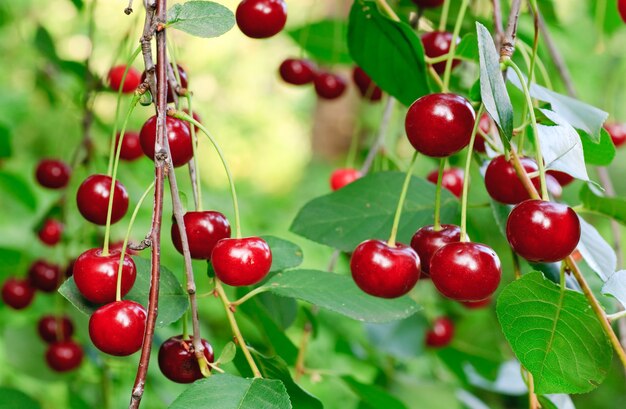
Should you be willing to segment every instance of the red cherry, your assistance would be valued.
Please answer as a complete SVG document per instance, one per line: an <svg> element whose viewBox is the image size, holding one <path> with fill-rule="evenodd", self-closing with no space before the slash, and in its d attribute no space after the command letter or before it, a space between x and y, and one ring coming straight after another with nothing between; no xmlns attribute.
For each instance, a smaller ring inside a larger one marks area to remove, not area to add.
<svg viewBox="0 0 626 409"><path fill-rule="evenodd" d="M238 238L226 238L219 241L214 248L211 257L211 263L218 279L227 284L233 286L246 286L253 285L263 280L270 270L272 262L272 255L271 250L267 243L262 239L258 237Z"/></svg>
<svg viewBox="0 0 626 409"><path fill-rule="evenodd" d="M620 15L622 20L626 23L626 0L618 0L618 11Z"/></svg>
<svg viewBox="0 0 626 409"><path fill-rule="evenodd" d="M424 48L425 55L430 58L437 58L449 53L453 37L453 34L445 31L434 31L426 33L421 36L421 41ZM439 74L443 74L447 63L445 60L432 65L433 69ZM453 59L452 64L452 68L453 68L459 65L461 61L457 59ZM457 39L457 45L458 43L458 37Z"/></svg>
<svg viewBox="0 0 626 409"><path fill-rule="evenodd" d="M238 6L236 12L236 21L239 28L246 36L258 39L271 37L278 33L284 28L287 18L287 6L284 0L243 0Z"/></svg>
<svg viewBox="0 0 626 409"><path fill-rule="evenodd" d="M121 251L123 246L123 240L118 241L110 243L109 248L110 252L118 252L118 255ZM127 245L125 253L130 256L137 255L139 254L139 252L132 249Z"/></svg>
<svg viewBox="0 0 626 409"><path fill-rule="evenodd" d="M194 353L193 338L184 341L181 336L171 337L162 344L159 350L158 359L159 367L162 373L169 379L178 383L192 383L197 380L203 378L198 362ZM201 340L204 350L204 356L208 362L214 363L214 353L211 345L204 339Z"/></svg>
<svg viewBox="0 0 626 409"><path fill-rule="evenodd" d="M38 236L41 242L49 246L53 246L58 244L61 239L62 233L64 227L62 223L56 220L52 219L47 219L39 231Z"/></svg>
<svg viewBox="0 0 626 409"><path fill-rule="evenodd" d="M68 184L71 172L70 166L59 160L49 159L42 159L39 163L36 169L36 179L41 186L52 189L59 189L64 188Z"/></svg>
<svg viewBox="0 0 626 409"><path fill-rule="evenodd" d="M465 308L470 309L478 309L486 307L490 305L492 301L490 297L486 298L486 299L478 301L462 301L461 303Z"/></svg>
<svg viewBox="0 0 626 409"><path fill-rule="evenodd" d="M126 94L133 93L142 82L141 73L133 67L130 67L126 76L124 83L122 85L122 80L124 72L126 69L126 65L119 65L111 68L108 73L108 79L110 88L117 93L121 86L122 88L122 93Z"/></svg>
<svg viewBox="0 0 626 409"><path fill-rule="evenodd" d="M546 183L548 192L554 197L559 199L562 195L563 190L561 185L556 178L549 174L546 174Z"/></svg>
<svg viewBox="0 0 626 409"><path fill-rule="evenodd" d="M112 251L106 257L102 253L102 249L98 248L93 248L82 253L76 260L73 270L73 275L76 286L82 295L88 300L94 303L100 304L112 302L116 299L117 278L120 259L120 250ZM122 271L121 296L125 296L128 293L134 284L136 277L136 267L134 261L125 253Z"/></svg>
<svg viewBox="0 0 626 409"><path fill-rule="evenodd" d="M449 156L459 151L469 144L475 120L475 113L469 101L458 95L453 94L439 93L424 96L415 101L408 110L405 122L406 133L410 142L417 151L431 157L444 157Z"/></svg>
<svg viewBox="0 0 626 409"><path fill-rule="evenodd" d="M375 84L364 70L357 66L355 66L353 70L353 80L357 86L362 97L369 99L371 101L380 101L382 98L382 90Z"/></svg>
<svg viewBox="0 0 626 409"><path fill-rule="evenodd" d="M44 315L38 322L38 332L43 341L50 343L67 340L71 337L74 332L74 327L72 322L69 317L65 316Z"/></svg>
<svg viewBox="0 0 626 409"><path fill-rule="evenodd" d="M483 244L468 242L457 242L445 245L432 256L430 264L430 276L432 281L441 294L449 298L459 301L479 301L491 296L497 288L501 278L501 265L497 254L489 247Z"/></svg>
<svg viewBox="0 0 626 409"><path fill-rule="evenodd" d="M139 133L137 132L125 132L121 147L120 156L121 159L127 161L132 161L136 160L142 156L143 152L141 147ZM119 144L120 134L118 133L116 140L116 148Z"/></svg>
<svg viewBox="0 0 626 409"><path fill-rule="evenodd" d="M78 210L86 220L98 225L105 225L106 221L112 180L108 175L96 174L90 176L82 183L77 192L77 202ZM128 194L125 187L116 179L111 218L111 225L120 220L126 213L128 209L129 201Z"/></svg>
<svg viewBox="0 0 626 409"><path fill-rule="evenodd" d="M455 330L453 322L449 318L445 317L438 317L433 323L432 327L427 331L426 336L425 342L427 346L434 348L440 348L449 345L453 338Z"/></svg>
<svg viewBox="0 0 626 409"><path fill-rule="evenodd" d="M574 178L568 174L567 173L555 170L549 170L545 173L554 177L561 186L564 187L568 185L574 181Z"/></svg>
<svg viewBox="0 0 626 409"><path fill-rule="evenodd" d="M76 368L81 364L84 354L81 346L72 340L65 341L61 341L50 344L46 352L46 362L51 369L57 372L65 372L70 371Z"/></svg>
<svg viewBox="0 0 626 409"><path fill-rule="evenodd" d="M36 260L29 269L28 276L31 285L35 288L47 293L53 292L58 288L61 283L62 276L60 267L58 265L52 264L42 260Z"/></svg>
<svg viewBox="0 0 626 409"><path fill-rule="evenodd" d="M279 73L281 77L286 83L294 85L304 85L313 82L315 75L315 69L314 64L305 59L295 59L291 58L283 61L279 68Z"/></svg>
<svg viewBox="0 0 626 409"><path fill-rule="evenodd" d="M147 313L143 306L135 302L126 300L109 303L96 310L91 316L89 322L89 335L94 345L101 351L110 355L119 356L127 356L136 352L141 348L146 326Z"/></svg>
<svg viewBox="0 0 626 409"><path fill-rule="evenodd" d="M336 170L331 174L330 181L330 186L333 191L340 189L346 185L349 184L363 176L362 175L361 172L355 169L351 168L342 168Z"/></svg>
<svg viewBox="0 0 626 409"><path fill-rule="evenodd" d="M188 163L193 158L193 146L189 127L187 123L179 119L167 116L166 121L167 135L169 146L171 153L171 158L174 166L179 167ZM156 134L156 115L146 121L140 132L140 140L142 149L145 155L154 161Z"/></svg>
<svg viewBox="0 0 626 409"><path fill-rule="evenodd" d="M351 257L350 266L353 279L359 288L366 293L377 297L388 298L394 298L399 297L407 293L414 287L420 276L420 260L417 254L411 247L398 243L393 248L385 242L380 240L366 240L357 246Z"/></svg>
<svg viewBox="0 0 626 409"><path fill-rule="evenodd" d="M618 147L622 145L626 142L626 124L618 123L611 123L604 126L605 129L609 134L615 146Z"/></svg>
<svg viewBox="0 0 626 409"><path fill-rule="evenodd" d="M456 197L460 197L462 193L463 187L464 175L464 171L459 168L452 168L444 170L442 177L442 186L452 192ZM428 174L427 179L431 182L435 184L437 183L438 174L438 170L434 170Z"/></svg>
<svg viewBox="0 0 626 409"><path fill-rule="evenodd" d="M317 95L322 98L331 100L340 97L344 92L346 88L346 82L341 76L326 72L321 72L314 78L314 84Z"/></svg>
<svg viewBox="0 0 626 409"><path fill-rule="evenodd" d="M411 247L415 250L418 255L422 265L422 272L427 275L430 270L430 262L432 257L439 249L447 244L460 241L460 227L455 225L445 224L440 226L440 230L435 230L433 225L428 225L421 228L413 235L411 242Z"/></svg>
<svg viewBox="0 0 626 409"><path fill-rule="evenodd" d="M489 135L493 124L488 114L485 113L481 115L479 122L479 129L485 134ZM486 153L485 140L478 132L475 138L474 146L473 148L475 152L482 153Z"/></svg>
<svg viewBox="0 0 626 409"><path fill-rule="evenodd" d="M177 64L180 80L180 87L186 89L188 86L188 76L184 68ZM174 93L170 86L168 81L167 102L172 104L174 101ZM146 72L144 71L141 77L141 82L144 82L146 79ZM155 64L155 73L158 69L158 66ZM171 69L174 70L173 64L170 64ZM175 71L173 74L175 79L176 76Z"/></svg>
<svg viewBox="0 0 626 409"><path fill-rule="evenodd" d="M444 2L444 0L412 0L418 7L427 8L433 8L440 7Z"/></svg>
<svg viewBox="0 0 626 409"><path fill-rule="evenodd" d="M231 237L231 229L228 221L222 213L214 211L189 211L184 216L185 229L187 236L191 257L195 259L204 259L209 260L214 247L219 240ZM174 219L171 230L171 236L175 247L182 255L183 249L178 225Z"/></svg>
<svg viewBox="0 0 626 409"><path fill-rule="evenodd" d="M488 194L495 200L502 203L511 204L516 204L531 197L518 177L514 167L511 163L507 161L503 154L491 160L485 172L485 184ZM536 172L538 169L537 165L531 158L520 158L520 162L527 173ZM532 181L536 189L540 190L540 180L538 176L532 179Z"/></svg>
<svg viewBox="0 0 626 409"><path fill-rule="evenodd" d="M35 288L33 288L28 280L11 277L4 282L2 289L2 299L5 304L14 309L19 310L23 309L30 305L35 295Z"/></svg>
<svg viewBox="0 0 626 409"><path fill-rule="evenodd" d="M580 224L577 214L569 207L563 204L538 200L528 200L519 204L512 210L507 222L507 238L513 250L528 261L537 262L554 262L562 260L573 252L578 244L581 233Z"/></svg>

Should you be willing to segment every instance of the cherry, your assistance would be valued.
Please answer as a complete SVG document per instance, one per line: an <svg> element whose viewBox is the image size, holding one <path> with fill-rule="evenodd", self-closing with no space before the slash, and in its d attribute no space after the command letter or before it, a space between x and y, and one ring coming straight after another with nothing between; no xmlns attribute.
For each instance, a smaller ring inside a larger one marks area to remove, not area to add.
<svg viewBox="0 0 626 409"><path fill-rule="evenodd" d="M362 175L361 172L355 169L351 168L342 168L336 170L331 174L330 181L330 186L333 191L340 189L346 185L349 184L363 176Z"/></svg>
<svg viewBox="0 0 626 409"><path fill-rule="evenodd" d="M441 6L444 2L444 0L412 0L418 7L427 8L435 8Z"/></svg>
<svg viewBox="0 0 626 409"><path fill-rule="evenodd" d="M428 225L421 228L413 235L410 246L415 250L418 255L422 265L422 272L428 274L430 270L430 262L432 257L439 249L447 244L460 241L460 227L448 224L444 224L440 226L440 230L435 230L433 225Z"/></svg>
<svg viewBox="0 0 626 409"><path fill-rule="evenodd" d="M615 146L618 147L626 143L626 124L618 123L611 123L604 126L605 129L609 134ZM626 8L626 6L623 7Z"/></svg>
<svg viewBox="0 0 626 409"><path fill-rule="evenodd" d="M368 75L361 67L355 66L353 70L353 80L357 86L362 97L369 99L371 101L380 101L382 98L382 91L371 79Z"/></svg>
<svg viewBox="0 0 626 409"><path fill-rule="evenodd" d="M120 159L127 161L133 161L138 159L143 155L143 151L141 147L139 133L137 132L125 132L121 147L120 155ZM119 143L120 134L118 133L116 140L116 148Z"/></svg>
<svg viewBox="0 0 626 409"><path fill-rule="evenodd" d="M39 184L44 187L52 189L59 189L64 188L68 184L71 172L70 167L62 161L53 159L43 159L38 163L35 176Z"/></svg>
<svg viewBox="0 0 626 409"><path fill-rule="evenodd" d="M197 359L194 353L193 341L193 337L188 340L183 340L182 335L168 338L160 347L158 357L158 362L161 372L169 379L178 383L192 383L197 380L203 378ZM214 363L214 353L211 345L204 339L201 340L204 350L204 356L208 362Z"/></svg>
<svg viewBox="0 0 626 409"><path fill-rule="evenodd" d="M475 113L469 101L458 95L446 93L439 93L424 96L415 101L408 110L405 122L405 128L409 141L417 151L431 157L446 157L459 151L469 144L475 120Z"/></svg>
<svg viewBox="0 0 626 409"><path fill-rule="evenodd" d="M351 257L350 266L353 279L359 288L366 293L377 297L388 298L394 298L399 297L407 293L414 287L420 276L420 260L417 254L411 247L398 243L393 248L384 241L378 240L366 240L357 246Z"/></svg>
<svg viewBox="0 0 626 409"><path fill-rule="evenodd" d="M563 187L564 187L570 184L574 181L574 178L568 174L564 172L555 170L549 170L545 173L555 178L558 183Z"/></svg>
<svg viewBox="0 0 626 409"><path fill-rule="evenodd" d="M183 216L191 257L195 259L203 259L210 260L212 251L219 240L231 237L231 230L229 222L222 213L214 211L190 211ZM182 255L183 249L178 225L174 219L171 230L171 236L175 247Z"/></svg>
<svg viewBox="0 0 626 409"><path fill-rule="evenodd" d="M127 356L136 352L141 348L146 325L147 313L143 306L133 301L124 300L110 303L103 306L96 310L91 316L89 322L89 334L92 341L96 348L107 354L117 356Z"/></svg>
<svg viewBox="0 0 626 409"><path fill-rule="evenodd" d="M243 0L238 6L236 12L236 21L239 28L246 36L258 39L271 37L280 32L285 25L287 18L287 6L284 0Z"/></svg>
<svg viewBox="0 0 626 409"><path fill-rule="evenodd" d="M36 260L29 269L28 276L31 285L35 288L47 293L53 292L58 288L61 283L61 278L62 276L61 269L58 265L52 264L42 260Z"/></svg>
<svg viewBox="0 0 626 409"><path fill-rule="evenodd" d="M80 186L77 192L77 207L82 216L87 220L97 225L105 225L106 221L112 180L110 176L100 174L96 174L88 177ZM129 198L125 187L116 179L111 218L111 225L120 220L127 213L129 202Z"/></svg>
<svg viewBox="0 0 626 409"><path fill-rule="evenodd" d="M39 231L38 236L41 242L49 246L53 246L59 243L61 239L62 233L64 227L62 223L54 219L47 219Z"/></svg>
<svg viewBox="0 0 626 409"><path fill-rule="evenodd" d="M420 38L424 48L425 55L430 58L437 58L449 53L453 37L452 33L441 31L434 31L423 34ZM445 60L432 65L433 69L439 74L443 74L447 63ZM452 68L453 68L459 65L461 61L457 59L453 59L452 64ZM457 43L458 45L458 38Z"/></svg>
<svg viewBox="0 0 626 409"><path fill-rule="evenodd" d="M618 0L618 11L620 15L622 20L626 23L626 0Z"/></svg>
<svg viewBox="0 0 626 409"><path fill-rule="evenodd" d="M126 69L126 65L119 65L111 68L108 73L108 78L109 84L112 90L117 92L122 86L122 93L126 94L133 93L142 81L140 72L134 68L130 66L124 82L122 85L122 80L124 72Z"/></svg>
<svg viewBox="0 0 626 409"><path fill-rule="evenodd" d="M2 289L2 299L5 304L14 309L18 310L23 309L30 305L35 295L35 288L33 288L28 280L11 277L4 282Z"/></svg>
<svg viewBox="0 0 626 409"><path fill-rule="evenodd" d="M464 175L464 171L459 168L452 168L444 170L442 177L442 186L452 192L456 197L460 197L462 193L463 187ZM438 170L434 170L427 175L427 180L435 184L437 183L438 175Z"/></svg>
<svg viewBox="0 0 626 409"><path fill-rule="evenodd" d="M507 221L507 238L513 250L528 261L537 262L554 262L562 260L573 252L578 244L581 233L580 224L577 214L569 207L563 204L538 200L527 200L516 206L511 212Z"/></svg>
<svg viewBox="0 0 626 409"><path fill-rule="evenodd" d="M123 245L123 240L118 241L110 243L109 248L110 251L113 252L117 251L119 255L120 251L121 252ZM126 254L130 256L139 254L139 252L132 249L131 249L128 244L125 251Z"/></svg>
<svg viewBox="0 0 626 409"><path fill-rule="evenodd" d="M72 321L66 316L44 315L38 322L38 332L43 341L50 343L67 340L71 337L74 332L74 327Z"/></svg>
<svg viewBox="0 0 626 409"><path fill-rule="evenodd" d="M492 127L493 123L488 114L485 113L481 115L479 122L479 129L485 134L489 135ZM477 132L475 139L473 148L475 152L482 153L486 153L485 139Z"/></svg>
<svg viewBox="0 0 626 409"><path fill-rule="evenodd" d="M186 89L188 86L188 76L186 72L183 67L177 64L180 80L179 87ZM170 103L174 102L174 93L168 81L167 102ZM144 82L146 79L146 72L144 71L141 77L141 82ZM171 70L174 70L174 66L170 63ZM155 65L155 73L158 69L158 65ZM172 75L176 76L175 71ZM169 79L169 73L168 76Z"/></svg>
<svg viewBox="0 0 626 409"><path fill-rule="evenodd" d="M491 160L485 172L485 184L488 194L495 200L502 203L511 204L517 204L530 197L527 191L522 183L519 179L514 167L503 155L501 155ZM536 172L538 169L536 162L529 158L520 158L520 162L527 173ZM532 179L532 181L536 189L540 189L540 180L538 176Z"/></svg>
<svg viewBox="0 0 626 409"><path fill-rule="evenodd" d="M106 257L102 253L102 249L98 248L93 248L82 253L76 260L73 269L73 275L76 286L82 295L88 300L94 303L100 304L112 302L116 299L117 278L120 259L120 250L111 251ZM124 296L131 290L136 278L136 267L134 261L130 258L128 254L125 254L122 272L121 295Z"/></svg>
<svg viewBox="0 0 626 409"><path fill-rule="evenodd" d="M294 85L304 85L313 82L316 74L314 65L309 61L305 59L299 59L289 58L282 62L279 68L279 73L281 77L286 83Z"/></svg>
<svg viewBox="0 0 626 409"><path fill-rule="evenodd" d="M78 367L81 363L84 355L82 347L71 339L66 341L61 341L50 344L46 352L46 360L49 367L56 372L65 372L70 371Z"/></svg>
<svg viewBox="0 0 626 409"><path fill-rule="evenodd" d="M179 167L188 163L193 158L193 146L190 132L190 128L187 123L179 119L167 116L166 121L167 137L171 154L171 157L174 167ZM156 135L156 115L148 119L143 126L140 132L140 142L144 154L152 160L154 160Z"/></svg>
<svg viewBox="0 0 626 409"><path fill-rule="evenodd" d="M548 192L554 197L559 199L562 195L563 190L561 185L555 177L549 174L546 174L546 183Z"/></svg>
<svg viewBox="0 0 626 409"><path fill-rule="evenodd" d="M470 309L478 309L486 307L490 305L492 301L490 297L486 298L486 299L478 301L462 301L461 303L465 308Z"/></svg>
<svg viewBox="0 0 626 409"><path fill-rule="evenodd" d="M496 253L489 247L483 244L468 242L458 242L445 245L432 255L430 266L430 277L436 287L443 296L459 301L479 301L491 296L497 288L501 278L501 263Z"/></svg>
<svg viewBox="0 0 626 409"><path fill-rule="evenodd" d="M340 76L332 73L322 72L317 74L314 80L314 84L317 95L322 98L331 100L340 97L344 92L346 88L346 81Z"/></svg>
<svg viewBox="0 0 626 409"><path fill-rule="evenodd" d="M271 250L267 243L262 238L256 237L249 237L245 238L226 238L219 241L214 248L211 257L211 262L217 278L226 284L233 286L246 286L255 284L259 282L267 275L270 270L272 262L272 255Z"/></svg>
<svg viewBox="0 0 626 409"><path fill-rule="evenodd" d="M434 320L432 327L427 331L425 341L426 345L430 347L436 348L440 348L449 345L453 338L455 330L453 322L449 318L445 317L439 317Z"/></svg>

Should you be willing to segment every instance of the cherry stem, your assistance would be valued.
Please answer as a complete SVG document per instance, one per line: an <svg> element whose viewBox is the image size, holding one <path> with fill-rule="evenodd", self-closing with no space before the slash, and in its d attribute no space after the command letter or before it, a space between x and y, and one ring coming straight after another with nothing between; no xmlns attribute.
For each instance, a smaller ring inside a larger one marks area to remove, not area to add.
<svg viewBox="0 0 626 409"><path fill-rule="evenodd" d="M469 0L463 0L457 18L454 29L446 63L444 74L442 92L448 92L452 66L457 45L457 42L466 10L469 4Z"/></svg>
<svg viewBox="0 0 626 409"><path fill-rule="evenodd" d="M626 317L626 310L622 310L613 314L608 314L607 317L610 321L615 321L620 319Z"/></svg>
<svg viewBox="0 0 626 409"><path fill-rule="evenodd" d="M408 190L412 174L412 170L418 156L418 152L416 150L413 155L410 163L406 172L405 179L403 184L395 214L390 236L387 243L390 247L396 247L396 238L398 230L400 218Z"/></svg>
<svg viewBox="0 0 626 409"><path fill-rule="evenodd" d="M193 158L193 166L189 165L190 170L190 174L195 175L195 177L192 176L192 182L196 199L196 211L202 211L203 207L201 184L200 162L198 160L198 139L195 130L195 126L190 126L191 134L192 138ZM190 115L193 118L192 98L191 93L187 92L186 96L188 108Z"/></svg>
<svg viewBox="0 0 626 409"><path fill-rule="evenodd" d="M467 234L467 219L468 197L469 189L470 171L471 161L473 153L473 149L480 122L479 118L480 118L484 110L484 104L481 103L475 119L471 135L470 142L467 148L467 155L464 172L462 196L461 221L461 226L460 241L463 242L469 241Z"/></svg>
<svg viewBox="0 0 626 409"><path fill-rule="evenodd" d="M313 327L310 321L307 321L304 325L299 346L295 364L295 372L294 379L297 383L306 371L305 361L306 357L306 353L311 336Z"/></svg>
<svg viewBox="0 0 626 409"><path fill-rule="evenodd" d="M369 151L361 167L360 171L363 176L369 173L371 167L378 153L385 146L385 138L396 103L396 98L389 96L385 105L382 118L378 130L376 138Z"/></svg>
<svg viewBox="0 0 626 409"><path fill-rule="evenodd" d="M375 0L378 5L388 16L390 18L395 21L399 22L401 20L398 16L387 2L386 0Z"/></svg>
<svg viewBox="0 0 626 409"><path fill-rule="evenodd" d="M234 307L238 306L242 304L248 300L259 294L266 292L270 290L268 287L264 286L260 286L250 291L246 294L237 300L230 303L230 306Z"/></svg>
<svg viewBox="0 0 626 409"><path fill-rule="evenodd" d="M440 161L436 186L435 198L434 221L433 229L438 232L441 228L440 219L441 201L442 183L443 175L445 168L446 162L446 158L441 158Z"/></svg>
<svg viewBox="0 0 626 409"><path fill-rule="evenodd" d="M445 0L442 7L441 17L440 18L438 27L438 31L442 32L445 31L449 12L450 4L450 0Z"/></svg>

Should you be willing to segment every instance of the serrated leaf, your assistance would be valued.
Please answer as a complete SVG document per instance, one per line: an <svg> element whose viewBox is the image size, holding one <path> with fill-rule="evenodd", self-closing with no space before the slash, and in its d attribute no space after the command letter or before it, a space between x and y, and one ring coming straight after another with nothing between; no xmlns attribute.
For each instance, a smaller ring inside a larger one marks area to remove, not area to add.
<svg viewBox="0 0 626 409"><path fill-rule="evenodd" d="M22 392L16 389L5 387L0 387L0 409L40 409L41 407L39 403L35 400L29 396Z"/></svg>
<svg viewBox="0 0 626 409"><path fill-rule="evenodd" d="M234 343L235 342L228 342L224 347L219 357L215 363L216 365L218 364L223 365L232 361L234 358L236 354L236 347Z"/></svg>
<svg viewBox="0 0 626 409"><path fill-rule="evenodd" d="M599 142L595 142L589 135L582 131L579 132L583 147L585 160L586 164L605 166L611 164L616 154L616 149L608 132L603 127L600 132L600 138Z"/></svg>
<svg viewBox="0 0 626 409"><path fill-rule="evenodd" d="M606 295L610 295L616 299L626 308L626 270L621 270L614 273L605 283L602 288L602 293Z"/></svg>
<svg viewBox="0 0 626 409"><path fill-rule="evenodd" d="M312 58L317 62L331 64L352 64L352 59L348 50L347 39L348 26L345 20L334 20L329 19L315 22L293 29L287 31L287 34Z"/></svg>
<svg viewBox="0 0 626 409"><path fill-rule="evenodd" d="M340 377L356 395L365 403L366 403L368 408L375 409L408 409L404 403L383 389L375 385L370 385L362 383L350 376Z"/></svg>
<svg viewBox="0 0 626 409"><path fill-rule="evenodd" d="M498 298L497 313L503 332L515 354L525 368L531 372L534 378L536 394L557 393L584 393L593 390L604 380L610 367L612 354L612 349L600 323L583 294L567 289L561 290L559 286L548 280L539 272L531 272L508 285Z"/></svg>
<svg viewBox="0 0 626 409"><path fill-rule="evenodd" d="M209 1L191 1L181 4L176 4L168 10L167 17L167 25L168 27L177 29L198 37L209 38L217 37L229 31L235 25L235 18L232 11L220 4Z"/></svg>
<svg viewBox="0 0 626 409"><path fill-rule="evenodd" d="M584 184L580 190L579 197L584 207L592 211L601 213L614 219L622 224L626 224L626 199L615 197L605 197L593 187L588 184Z"/></svg>
<svg viewBox="0 0 626 409"><path fill-rule="evenodd" d="M577 248L585 261L590 268L597 273L600 278L605 281L615 273L617 266L617 258L613 249L604 239L594 227L579 216L581 228L581 238Z"/></svg>

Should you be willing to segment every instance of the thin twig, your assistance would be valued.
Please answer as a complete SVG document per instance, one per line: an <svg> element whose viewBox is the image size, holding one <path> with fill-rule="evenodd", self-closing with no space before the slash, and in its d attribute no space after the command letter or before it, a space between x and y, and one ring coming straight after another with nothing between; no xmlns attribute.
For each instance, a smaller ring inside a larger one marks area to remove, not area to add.
<svg viewBox="0 0 626 409"><path fill-rule="evenodd" d="M508 19L508 23L500 49L500 54L501 60L509 58L513 55L515 48L515 41L520 10L521 4L521 0L513 0L512 3L510 13Z"/></svg>
<svg viewBox="0 0 626 409"><path fill-rule="evenodd" d="M493 16L494 24L496 35L495 37L496 49L500 49L502 43L504 39L504 31L502 19L502 12L501 7L500 0L492 0L493 12Z"/></svg>
<svg viewBox="0 0 626 409"><path fill-rule="evenodd" d="M390 96L387 101L386 105L384 109L383 117L381 121L376 139L369 152L360 170L361 174L364 175L368 173L376 156L384 146L385 138L391 117L396 103L396 99Z"/></svg>
<svg viewBox="0 0 626 409"><path fill-rule="evenodd" d="M306 353L311 336L313 327L310 321L308 321L304 324L303 333L302 333L295 365L295 373L294 380L299 381L302 376L306 371L305 361L306 357Z"/></svg>

